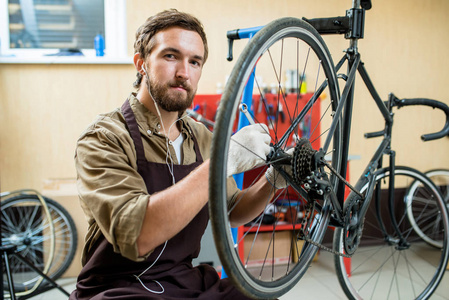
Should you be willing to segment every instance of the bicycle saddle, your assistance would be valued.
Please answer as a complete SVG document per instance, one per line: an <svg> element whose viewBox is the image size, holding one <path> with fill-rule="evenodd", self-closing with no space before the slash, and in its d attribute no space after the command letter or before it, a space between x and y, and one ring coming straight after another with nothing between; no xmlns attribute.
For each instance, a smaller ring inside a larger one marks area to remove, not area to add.
<svg viewBox="0 0 449 300"><path fill-rule="evenodd" d="M367 10L371 9L372 5L372 4L371 0L361 0L361 7L366 10Z"/></svg>

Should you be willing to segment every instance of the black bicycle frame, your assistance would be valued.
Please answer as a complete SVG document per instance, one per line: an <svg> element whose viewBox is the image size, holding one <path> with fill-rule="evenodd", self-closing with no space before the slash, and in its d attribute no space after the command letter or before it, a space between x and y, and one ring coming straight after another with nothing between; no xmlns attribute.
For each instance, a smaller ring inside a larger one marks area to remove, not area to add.
<svg viewBox="0 0 449 300"><path fill-rule="evenodd" d="M354 85L357 70L370 93L385 121L385 128L381 131L365 134L366 138L378 137L383 136L382 140L367 166L353 188L357 191L361 191L362 187L368 184L364 199L360 211L360 215L359 222L363 222L367 210L371 201L373 195L376 175L376 170L381 168L383 155L387 154L390 158L389 171L392 175L395 173L395 152L390 149L393 120L392 110L394 97L391 93L387 105L382 101L375 88L364 66L363 62L361 62L359 53L351 53L345 55L339 62L336 67L337 72L345 62L348 62L348 75L341 75L346 81L341 98L336 110L334 119L323 147L324 149L328 149L340 119L342 120L342 146L341 167L340 174L342 178L346 178L349 147L352 116L352 110L354 98ZM334 210L334 220L333 225L338 224L344 224L344 214L343 207L345 186L345 182L340 180L336 191L330 197ZM389 181L388 198L389 210L393 226L401 241L405 243L405 240L400 232L399 227L394 216L394 176L389 176ZM360 197L358 193L352 191L346 200L356 197Z"/></svg>

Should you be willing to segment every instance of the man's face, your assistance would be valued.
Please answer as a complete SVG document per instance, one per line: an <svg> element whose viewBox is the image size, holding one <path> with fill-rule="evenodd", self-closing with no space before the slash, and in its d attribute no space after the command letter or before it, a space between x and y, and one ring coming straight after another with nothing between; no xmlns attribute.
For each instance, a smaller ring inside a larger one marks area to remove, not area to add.
<svg viewBox="0 0 449 300"><path fill-rule="evenodd" d="M167 111L183 111L190 107L193 101L201 74L204 60L204 46L201 38L198 33L177 27L173 27L159 32L154 36L155 44L147 61L147 87L157 104L163 109Z"/></svg>

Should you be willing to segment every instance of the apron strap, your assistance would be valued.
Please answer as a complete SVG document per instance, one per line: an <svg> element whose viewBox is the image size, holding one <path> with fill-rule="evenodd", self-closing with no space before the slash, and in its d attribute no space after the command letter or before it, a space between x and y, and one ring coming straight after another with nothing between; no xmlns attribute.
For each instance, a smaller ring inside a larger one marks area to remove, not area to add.
<svg viewBox="0 0 449 300"><path fill-rule="evenodd" d="M193 139L194 144L194 148L196 156L196 161L199 162L203 162L203 160L196 137L192 130L190 126L187 122L184 122L184 123L188 129Z"/></svg>
<svg viewBox="0 0 449 300"><path fill-rule="evenodd" d="M131 137L133 140L135 145L135 149L137 154L137 161L138 171L141 176L145 178L144 175L147 173L145 153L142 140L139 129L138 125L133 112L129 103L129 100L127 99L122 106L121 109L126 121Z"/></svg>

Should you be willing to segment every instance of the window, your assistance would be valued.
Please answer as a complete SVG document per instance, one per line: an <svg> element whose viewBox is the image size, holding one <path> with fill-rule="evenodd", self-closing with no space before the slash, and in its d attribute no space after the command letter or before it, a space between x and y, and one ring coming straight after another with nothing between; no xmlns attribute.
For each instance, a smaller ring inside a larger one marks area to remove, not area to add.
<svg viewBox="0 0 449 300"><path fill-rule="evenodd" d="M105 41L105 56L114 57L126 57L126 0L2 0L0 6L0 38L2 55L13 55L19 57L25 57L57 54L70 49L73 55L73 49L78 49L86 56L95 56L94 39L97 34L101 34Z"/></svg>

